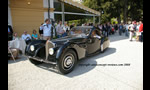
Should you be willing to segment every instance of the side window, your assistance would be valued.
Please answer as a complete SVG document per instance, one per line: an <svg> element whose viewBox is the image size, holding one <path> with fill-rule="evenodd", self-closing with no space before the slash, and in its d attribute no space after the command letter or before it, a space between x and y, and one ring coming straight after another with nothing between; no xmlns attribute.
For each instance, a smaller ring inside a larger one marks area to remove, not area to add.
<svg viewBox="0 0 150 90"><path fill-rule="evenodd" d="M84 33L88 36L91 30L92 29L87 29L83 30L86 31Z"/></svg>

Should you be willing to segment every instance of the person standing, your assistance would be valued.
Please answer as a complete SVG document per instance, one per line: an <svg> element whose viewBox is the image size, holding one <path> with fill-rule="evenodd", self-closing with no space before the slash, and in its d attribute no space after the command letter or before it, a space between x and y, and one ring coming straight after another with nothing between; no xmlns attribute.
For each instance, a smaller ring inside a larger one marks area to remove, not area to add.
<svg viewBox="0 0 150 90"><path fill-rule="evenodd" d="M137 23L138 22L134 21L134 29L136 32Z"/></svg>
<svg viewBox="0 0 150 90"><path fill-rule="evenodd" d="M102 29L104 36L108 36L107 32L107 28L106 23L105 23L102 28Z"/></svg>
<svg viewBox="0 0 150 90"><path fill-rule="evenodd" d="M110 34L111 28L110 26L110 23L108 22L106 26L107 28L106 30L107 34L107 38Z"/></svg>
<svg viewBox="0 0 150 90"><path fill-rule="evenodd" d="M41 29L43 30L43 39L46 40L50 40L51 38L51 30L52 26L49 19L46 19L44 24L43 24Z"/></svg>
<svg viewBox="0 0 150 90"><path fill-rule="evenodd" d="M64 32L63 37L66 36L67 36L67 34L69 31L70 30L67 24L67 22L65 22L63 28Z"/></svg>
<svg viewBox="0 0 150 90"><path fill-rule="evenodd" d="M119 34L121 37L123 29L123 24L122 22L119 26Z"/></svg>
<svg viewBox="0 0 150 90"><path fill-rule="evenodd" d="M118 32L118 25L116 23L114 27L116 33L117 30Z"/></svg>
<svg viewBox="0 0 150 90"><path fill-rule="evenodd" d="M139 22L135 23L137 24L136 29L136 31L139 31L140 23Z"/></svg>
<svg viewBox="0 0 150 90"><path fill-rule="evenodd" d="M8 24L8 41L11 41L13 38L13 30L11 26L11 25Z"/></svg>
<svg viewBox="0 0 150 90"><path fill-rule="evenodd" d="M139 41L139 37L141 33L139 31L140 23L139 22L135 23L137 24L136 28L135 32L136 30L136 41Z"/></svg>
<svg viewBox="0 0 150 90"><path fill-rule="evenodd" d="M114 28L114 24L112 24L111 29L111 34L114 34L115 30Z"/></svg>
<svg viewBox="0 0 150 90"><path fill-rule="evenodd" d="M134 22L132 20L132 24L129 25L128 30L129 28L129 32L130 36L129 34L129 39L131 42L133 37L134 31Z"/></svg>
<svg viewBox="0 0 150 90"><path fill-rule="evenodd" d="M135 20L133 26L134 24L134 34L133 32L134 35L132 36L136 36L136 29L137 25Z"/></svg>
<svg viewBox="0 0 150 90"><path fill-rule="evenodd" d="M143 22L141 20L140 23L139 31L141 34L139 39L142 43L143 41Z"/></svg>
<svg viewBox="0 0 150 90"><path fill-rule="evenodd" d="M123 25L123 33L125 33L126 28L124 22Z"/></svg>
<svg viewBox="0 0 150 90"><path fill-rule="evenodd" d="M57 36L58 38L62 37L65 32L63 29L62 22L63 21L59 21L59 23L56 27Z"/></svg>
<svg viewBox="0 0 150 90"><path fill-rule="evenodd" d="M43 23L41 23L41 25L39 29L40 38L43 39L43 27L42 29Z"/></svg>
<svg viewBox="0 0 150 90"><path fill-rule="evenodd" d="M128 26L129 26L127 22L125 25L125 36L129 37L127 36L129 36L128 33Z"/></svg>

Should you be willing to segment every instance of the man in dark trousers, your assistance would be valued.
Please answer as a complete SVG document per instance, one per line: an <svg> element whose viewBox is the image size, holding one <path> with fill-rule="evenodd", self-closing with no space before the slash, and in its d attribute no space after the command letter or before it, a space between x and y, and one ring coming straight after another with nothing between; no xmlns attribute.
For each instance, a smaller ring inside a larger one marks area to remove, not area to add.
<svg viewBox="0 0 150 90"><path fill-rule="evenodd" d="M123 24L122 22L119 26L119 34L121 37L123 30Z"/></svg>
<svg viewBox="0 0 150 90"><path fill-rule="evenodd" d="M115 31L115 33L118 29L118 25L116 23L114 27Z"/></svg>
<svg viewBox="0 0 150 90"><path fill-rule="evenodd" d="M111 28L110 25L109 21L106 25L107 31L107 38L110 34Z"/></svg>
<svg viewBox="0 0 150 90"><path fill-rule="evenodd" d="M8 24L8 41L11 41L13 37L13 30L11 26L11 25Z"/></svg>
<svg viewBox="0 0 150 90"><path fill-rule="evenodd" d="M107 36L108 38L108 32L106 23L105 23L102 28L104 32L104 34L103 32L104 36Z"/></svg>

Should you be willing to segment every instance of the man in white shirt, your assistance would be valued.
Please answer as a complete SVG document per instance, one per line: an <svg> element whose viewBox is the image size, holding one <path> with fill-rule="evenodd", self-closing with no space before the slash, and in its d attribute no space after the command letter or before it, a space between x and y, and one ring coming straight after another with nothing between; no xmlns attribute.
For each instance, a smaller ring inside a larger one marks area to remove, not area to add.
<svg viewBox="0 0 150 90"><path fill-rule="evenodd" d="M50 40L51 38L51 28L52 26L49 19L46 19L44 24L42 25L41 29L43 29L43 39L46 40Z"/></svg>
<svg viewBox="0 0 150 90"><path fill-rule="evenodd" d="M27 45L31 40L31 36L28 34L27 35L27 31L24 31L24 35L23 33L21 37L23 41L24 40L25 40Z"/></svg>
<svg viewBox="0 0 150 90"><path fill-rule="evenodd" d="M129 25L128 28L130 32L129 39L131 42L132 40L132 39L134 32L134 22L133 20L132 24Z"/></svg>
<svg viewBox="0 0 150 90"><path fill-rule="evenodd" d="M67 24L67 22L65 22L63 28L63 29L66 33L68 29L69 31L69 28Z"/></svg>
<svg viewBox="0 0 150 90"><path fill-rule="evenodd" d="M64 32L62 36L63 37L67 36L67 32L68 33L70 29L67 24L67 22L65 22L63 28Z"/></svg>
<svg viewBox="0 0 150 90"><path fill-rule="evenodd" d="M62 22L60 20L59 23L56 27L56 30L58 38L62 37L62 35L63 35L65 31L63 29Z"/></svg>
<svg viewBox="0 0 150 90"><path fill-rule="evenodd" d="M28 33L27 35L27 31L24 31L24 35L23 33L21 37L22 37L22 40L27 40L31 39L31 37Z"/></svg>

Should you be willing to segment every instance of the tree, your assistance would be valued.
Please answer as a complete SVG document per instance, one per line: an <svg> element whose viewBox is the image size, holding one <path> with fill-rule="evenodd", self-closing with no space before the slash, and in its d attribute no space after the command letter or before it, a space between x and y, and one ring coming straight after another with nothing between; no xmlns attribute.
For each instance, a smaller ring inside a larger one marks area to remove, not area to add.
<svg viewBox="0 0 150 90"><path fill-rule="evenodd" d="M118 23L122 23L121 22L122 19L125 24L128 20L128 18L131 18L131 20L137 20L137 21L141 19L142 19L143 15L143 0L83 0L83 5L84 5L95 10L100 11L103 9L104 11L104 13L101 18L102 20L102 22L107 22L111 20L111 18L117 18L118 22Z"/></svg>
<svg viewBox="0 0 150 90"><path fill-rule="evenodd" d="M142 19L143 11L143 0L129 0L128 4L129 2L128 8L129 6L128 11L128 17L132 19L130 20L135 20L140 21L138 20Z"/></svg>
<svg viewBox="0 0 150 90"><path fill-rule="evenodd" d="M124 11L123 16L123 20L125 24L127 20L127 14L128 6L128 2L127 4L128 0L124 0L124 4L123 11L124 9L123 13Z"/></svg>

